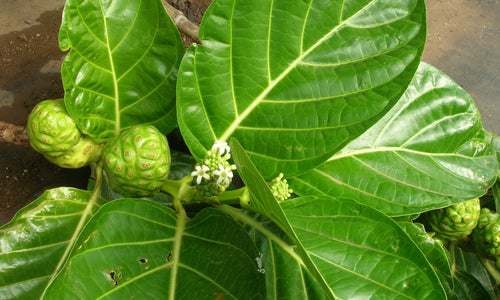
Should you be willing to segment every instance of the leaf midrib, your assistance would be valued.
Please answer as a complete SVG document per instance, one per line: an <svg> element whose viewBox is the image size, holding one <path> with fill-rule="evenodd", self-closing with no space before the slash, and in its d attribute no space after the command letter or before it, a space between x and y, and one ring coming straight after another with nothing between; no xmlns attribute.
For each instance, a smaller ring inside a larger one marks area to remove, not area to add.
<svg viewBox="0 0 500 300"><path fill-rule="evenodd" d="M114 91L114 95L113 100L114 98L115 128L115 135L119 135L121 126L120 113L119 99L118 88L118 82L114 65L113 53L111 47L109 39L108 29L107 22L104 11L100 0L99 3L103 19L104 32L106 41L106 48L110 65L113 84Z"/></svg>
<svg viewBox="0 0 500 300"><path fill-rule="evenodd" d="M309 48L290 64L290 66L283 71L276 79L270 81L269 85L239 116L237 111L236 113L237 117L221 136L216 140L226 141L234 132L238 127L246 118L261 102L276 85L284 78L307 56L325 41L329 38L352 19L356 17L376 2L376 0L372 0L364 7L347 19L341 22ZM268 46L268 51L267 55L269 56L270 50ZM272 5L270 15L272 17ZM270 28L273 25L269 24Z"/></svg>

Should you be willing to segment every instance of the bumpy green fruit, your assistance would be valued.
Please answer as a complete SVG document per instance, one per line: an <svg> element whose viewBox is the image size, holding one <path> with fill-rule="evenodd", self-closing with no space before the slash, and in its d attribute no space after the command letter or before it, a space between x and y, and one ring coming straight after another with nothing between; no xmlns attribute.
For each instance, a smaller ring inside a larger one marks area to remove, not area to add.
<svg viewBox="0 0 500 300"><path fill-rule="evenodd" d="M480 203L478 198L463 202L440 209L427 212L423 216L428 226L435 232L437 237L446 241L456 241L469 235L477 225L480 213Z"/></svg>
<svg viewBox="0 0 500 300"><path fill-rule="evenodd" d="M91 162L97 161L100 157L101 151L102 146L95 143L91 138L87 136L83 136L75 146L69 150L63 153L56 156L45 155L46 158L51 162L59 166L66 168L79 168L84 166Z"/></svg>
<svg viewBox="0 0 500 300"><path fill-rule="evenodd" d="M69 150L75 146L83 136L73 120L66 111L63 100L45 100L36 105L30 114L28 118L27 134L29 138L31 146L37 151L43 154L48 154L52 156L56 156Z"/></svg>
<svg viewBox="0 0 500 300"><path fill-rule="evenodd" d="M166 137L153 126L149 125L140 125L123 131L104 148L104 167L110 182L112 188L124 196L131 197L140 197L153 196L158 193L169 173L171 161L169 146Z"/></svg>
<svg viewBox="0 0 500 300"><path fill-rule="evenodd" d="M101 145L96 144L91 138L82 134L73 120L66 111L63 100L45 100L36 105L28 118L27 133L30 141L30 145L37 151L44 155L51 162L61 167L68 168L79 168L86 165L91 162L97 161L100 157Z"/></svg>
<svg viewBox="0 0 500 300"><path fill-rule="evenodd" d="M493 212L486 208L482 208L479 220L477 227L474 230L471 235L473 243L478 252L482 255L488 258L496 261L497 270L500 269L500 218L498 213Z"/></svg>

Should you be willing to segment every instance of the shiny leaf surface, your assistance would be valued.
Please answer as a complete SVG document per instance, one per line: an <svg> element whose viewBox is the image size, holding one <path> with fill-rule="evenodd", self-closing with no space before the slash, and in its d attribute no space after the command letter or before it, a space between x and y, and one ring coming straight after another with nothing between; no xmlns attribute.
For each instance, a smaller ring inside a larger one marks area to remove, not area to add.
<svg viewBox="0 0 500 300"><path fill-rule="evenodd" d="M254 240L261 254L260 258L262 262L262 272L265 276L266 282L266 299L290 299L302 300L306 299L315 300L329 299L320 286L308 270L302 263L302 261L293 248L293 244L283 231L278 228L275 223L262 216L253 216L261 225L284 242L278 242L269 235L264 234L253 227L249 226L249 234Z"/></svg>
<svg viewBox="0 0 500 300"><path fill-rule="evenodd" d="M295 1L283 0L219 0L213 2L204 15L199 33L204 45L191 45L183 59L179 72L177 99L179 126L189 148L197 159L202 158L216 140L226 141L232 136L239 140L266 179L274 177L283 172L287 177L311 169L324 161L376 122L395 102L405 90L419 63L425 40L425 6L422 0L393 1L381 0L326 1L322 0Z"/></svg>
<svg viewBox="0 0 500 300"><path fill-rule="evenodd" d="M283 202L283 209L298 238L325 280L340 299L366 298L383 299L443 299L445 294L438 277L422 252L396 222L376 210L350 200L342 199L324 199L313 197L303 197Z"/></svg>
<svg viewBox="0 0 500 300"><path fill-rule="evenodd" d="M430 65L422 63L408 89L394 108L375 125L324 164L308 173L291 181L291 186L297 193L306 195L310 194L357 199L390 215L406 215L446 206L483 195L496 179L497 163L495 153L489 144L482 138L483 132L480 115L473 101L468 94L444 74Z"/></svg>
<svg viewBox="0 0 500 300"><path fill-rule="evenodd" d="M321 287L325 297L346 299L374 297L378 299L420 299L445 297L444 290L437 275L422 251L411 238L395 221L374 209L347 199L318 198L314 196L302 197L284 201L281 205L275 200L253 164L239 144L235 140L231 140L231 149L240 174L250 190L252 195L251 205L268 216L283 230L294 245L293 251L281 245L283 249L287 251L286 255L302 261L307 271ZM270 262L266 261L266 269L280 267L282 257L277 257ZM293 274L286 270L273 270L275 275L274 279ZM274 255L265 248L266 257ZM298 272L291 263L291 270Z"/></svg>
<svg viewBox="0 0 500 300"><path fill-rule="evenodd" d="M65 259L79 232L79 223L84 221L98 209L98 204L88 201L92 198L90 192L69 188L57 188L51 190L47 190L44 194L27 206L20 210L12 220L0 228L0 299L38 299L50 281L54 278Z"/></svg>
<svg viewBox="0 0 500 300"><path fill-rule="evenodd" d="M108 1L98 0L81 1L75 0L68 0L64 9L59 38L60 48L65 51L70 50L63 63L61 72L65 91L65 101L68 111L82 132L91 136L100 143L118 134L120 130L139 124L153 124L165 134L169 132L176 126L175 111L175 91L177 68L184 53L184 46L177 29L166 12L160 0L133 1L121 0Z"/></svg>
<svg viewBox="0 0 500 300"><path fill-rule="evenodd" d="M78 240L67 264L45 294L45 299L54 299L61 295L79 299L128 299L132 298L157 299L262 299L264 291L264 276L259 273L255 259L258 255L255 245L240 225L214 209L203 210L194 218L186 222L176 218L175 212L171 209L151 201L139 199L120 199L111 202L102 207L88 224Z"/></svg>

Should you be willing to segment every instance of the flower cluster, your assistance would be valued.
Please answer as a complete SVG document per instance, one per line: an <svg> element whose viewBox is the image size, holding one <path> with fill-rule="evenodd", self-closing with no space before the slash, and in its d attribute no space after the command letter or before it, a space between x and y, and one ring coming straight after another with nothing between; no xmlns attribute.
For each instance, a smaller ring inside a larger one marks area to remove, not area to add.
<svg viewBox="0 0 500 300"><path fill-rule="evenodd" d="M286 179L283 179L283 173L280 173L278 177L274 178L272 181L268 183L269 188L270 188L273 195L279 202L286 200L291 197L293 190L289 188L288 184Z"/></svg>
<svg viewBox="0 0 500 300"><path fill-rule="evenodd" d="M230 149L226 142L216 141L211 150L207 152L206 157L199 163L195 166L195 170L191 174L195 186L202 195L206 197L215 196L220 194L225 191L232 181L233 175L232 171L236 169L236 166L229 163L228 161L231 157L229 153Z"/></svg>

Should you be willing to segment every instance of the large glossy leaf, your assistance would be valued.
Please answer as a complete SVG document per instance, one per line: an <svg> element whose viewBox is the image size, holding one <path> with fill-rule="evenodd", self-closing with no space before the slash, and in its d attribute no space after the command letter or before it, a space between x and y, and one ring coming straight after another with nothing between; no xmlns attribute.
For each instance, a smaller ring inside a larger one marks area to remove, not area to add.
<svg viewBox="0 0 500 300"><path fill-rule="evenodd" d="M189 148L197 159L202 158L215 141L236 137L247 151L266 179L283 172L288 176L306 171L321 163L376 122L395 102L405 90L419 63L425 40L425 6L423 0L353 0L349 1L313 0L298 1L280 0L215 0L205 14L199 32L203 45L191 45L181 63L177 89L179 126Z"/></svg>
<svg viewBox="0 0 500 300"><path fill-rule="evenodd" d="M331 299L335 298L334 293L308 255L287 219L285 214L273 195L257 168L250 159L241 145L235 138L230 139L230 146L232 150L233 158L239 174L246 185L250 192L250 207L254 210L270 218L293 242L297 247L297 252L301 257L302 262L316 280L323 290L325 296ZM248 225L256 225L253 221ZM268 276L265 280L269 280Z"/></svg>
<svg viewBox="0 0 500 300"><path fill-rule="evenodd" d="M278 243L282 250L279 257L265 260L265 269L272 268L277 279L287 275L296 275L298 271L291 262L290 269L281 270L282 260L291 260L290 255L302 263L309 273L323 289L321 296L348 299L360 298L391 299L437 299L445 297L443 288L437 275L425 256L409 235L392 219L369 207L346 199L319 198L314 196L297 198L285 201L281 206L275 200L255 167L237 141L231 140L233 155L238 171L250 190L252 207L268 216L283 230L293 243L293 250ZM258 230L260 226L249 220L248 224ZM265 256L273 255L265 248ZM269 233L266 238L272 239ZM272 244L273 249L279 250Z"/></svg>
<svg viewBox="0 0 500 300"><path fill-rule="evenodd" d="M469 95L447 76L430 65L422 63L408 89L394 108L368 131L332 157L328 162L291 182L294 192L305 195L313 194L336 197L348 197L361 201L390 215L402 215L416 213L482 196L495 181L497 166L495 153L491 147L481 136L483 132L480 115Z"/></svg>
<svg viewBox="0 0 500 300"><path fill-rule="evenodd" d="M270 300L274 299L301 300L311 299L316 300L329 299L320 286L309 271L303 264L293 244L283 231L274 223L264 216L252 215L259 223L259 225L263 227L276 237L276 239L260 231L254 227L249 226L249 234L254 240L261 254L260 259L262 263L262 267L261 272L265 275L266 281L266 299ZM277 239L282 240L277 243Z"/></svg>
<svg viewBox="0 0 500 300"><path fill-rule="evenodd" d="M452 289L454 285L453 280L452 267L449 259L447 250L445 249L442 241L429 235L422 224L410 222L397 222L405 231L419 248L425 256L438 275L441 281L441 284L447 289Z"/></svg>
<svg viewBox="0 0 500 300"><path fill-rule="evenodd" d="M184 46L177 29L166 12L160 0L129 1L125 0L90 0L86 1L68 0L64 9L59 37L60 49L70 51L64 61L61 72L65 91L65 101L68 111L82 131L98 141L103 141L117 134L120 130L137 124L150 123L156 126L165 134L176 126L175 111L175 86L178 66L184 52Z"/></svg>
<svg viewBox="0 0 500 300"><path fill-rule="evenodd" d="M425 256L418 247L399 225L390 218L371 208L350 200L340 199L322 199L310 196L285 201L282 207L297 236L315 264L336 295L343 299L445 299L445 293L438 277Z"/></svg>
<svg viewBox="0 0 500 300"><path fill-rule="evenodd" d="M0 228L0 299L38 299L48 284L56 275L66 258L83 224L99 207L95 202L88 202L91 198L90 192L69 188L57 188L47 191L40 197L18 212L12 221Z"/></svg>
<svg viewBox="0 0 500 300"><path fill-rule="evenodd" d="M171 209L151 201L139 199L119 199L104 205L88 224L77 242L68 262L63 270L49 287L44 295L46 299L58 299L63 295L69 299L250 299L262 299L265 292L263 275L258 272L258 266L255 258L259 256L255 245L241 225L214 209L210 208L202 211L193 219L186 221L176 217L176 213Z"/></svg>

